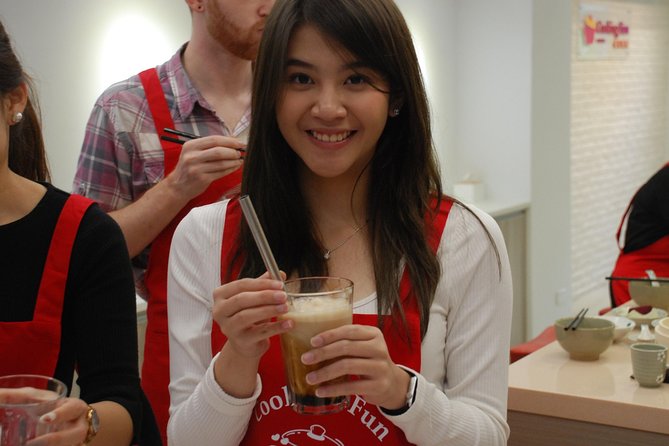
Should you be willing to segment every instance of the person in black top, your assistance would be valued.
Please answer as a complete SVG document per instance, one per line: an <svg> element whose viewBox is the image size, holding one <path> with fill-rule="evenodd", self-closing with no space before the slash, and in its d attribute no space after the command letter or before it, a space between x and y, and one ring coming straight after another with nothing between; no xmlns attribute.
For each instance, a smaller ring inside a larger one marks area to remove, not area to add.
<svg viewBox="0 0 669 446"><path fill-rule="evenodd" d="M118 225L90 200L61 191L48 183L50 178L38 116L28 79L13 50L4 26L0 23L0 253L0 375L33 374L52 376L70 385L77 370L80 398L66 397L54 411L44 415L41 421L59 425L58 432L47 434L37 440L39 444L60 445L85 444L101 445L160 444L155 420L140 387L137 359L137 332L134 284L125 241Z"/></svg>
<svg viewBox="0 0 669 446"><path fill-rule="evenodd" d="M657 277L669 277L669 162L658 171L636 192L623 216L616 235L621 250L611 277L625 277L648 278L647 270L652 270ZM629 300L628 281L622 280L611 280L610 289L612 305L617 306ZM619 243L621 232L625 219L628 215L624 244Z"/></svg>

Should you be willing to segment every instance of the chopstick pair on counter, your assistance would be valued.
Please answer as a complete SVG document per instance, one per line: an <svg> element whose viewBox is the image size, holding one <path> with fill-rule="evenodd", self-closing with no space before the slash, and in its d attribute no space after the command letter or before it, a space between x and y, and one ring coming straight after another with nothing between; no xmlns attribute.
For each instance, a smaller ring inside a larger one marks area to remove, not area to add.
<svg viewBox="0 0 669 446"><path fill-rule="evenodd" d="M564 329L566 331L570 329L575 330L576 330L583 320L583 319L588 311L588 308L582 308L576 316Z"/></svg>
<svg viewBox="0 0 669 446"><path fill-rule="evenodd" d="M190 133L174 129L167 128L162 129L167 133L168 133L186 138L186 140L181 139L167 135L161 135L160 139L167 141L172 142L179 144L184 144L188 140L200 138L200 136ZM234 149L236 150L242 153L242 154L246 152L246 149L240 148Z"/></svg>

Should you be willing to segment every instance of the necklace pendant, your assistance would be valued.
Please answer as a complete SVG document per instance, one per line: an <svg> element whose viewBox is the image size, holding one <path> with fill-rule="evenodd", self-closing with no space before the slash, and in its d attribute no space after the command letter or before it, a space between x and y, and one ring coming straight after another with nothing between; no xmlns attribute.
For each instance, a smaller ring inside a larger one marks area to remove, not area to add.
<svg viewBox="0 0 669 446"><path fill-rule="evenodd" d="M330 252L329 250L325 252L323 256L325 260L329 260L331 252L331 250Z"/></svg>

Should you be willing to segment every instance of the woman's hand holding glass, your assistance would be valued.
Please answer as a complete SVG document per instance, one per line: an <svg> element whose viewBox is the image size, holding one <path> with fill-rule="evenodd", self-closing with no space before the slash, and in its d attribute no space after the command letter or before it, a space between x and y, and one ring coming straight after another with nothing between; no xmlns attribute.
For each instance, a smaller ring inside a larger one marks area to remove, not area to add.
<svg viewBox="0 0 669 446"><path fill-rule="evenodd" d="M369 403L393 410L404 406L410 378L408 373L393 363L382 333L378 327L352 324L323 332L311 339L311 345L315 348L303 355L301 360L306 364L312 364L336 358L340 359L307 375L307 381L311 384L323 383L345 375L355 375L358 379L330 385L325 385L317 390L317 396L324 397L358 394Z"/></svg>
<svg viewBox="0 0 669 446"><path fill-rule="evenodd" d="M88 404L82 400L77 398L63 398L58 401L57 406L53 411L43 415L40 419L40 423L57 426L57 431L52 432L38 437L28 442L26 446L69 446L75 444L82 444L87 436L88 428L87 414L88 410Z"/></svg>
<svg viewBox="0 0 669 446"><path fill-rule="evenodd" d="M289 321L275 321L275 317L288 311L286 294L283 290L282 282L270 279L267 273L256 279L247 278L229 282L214 290L213 317L218 324L222 332L227 338L226 345L241 357L252 358L260 358L269 348L269 338L286 330L293 324Z"/></svg>

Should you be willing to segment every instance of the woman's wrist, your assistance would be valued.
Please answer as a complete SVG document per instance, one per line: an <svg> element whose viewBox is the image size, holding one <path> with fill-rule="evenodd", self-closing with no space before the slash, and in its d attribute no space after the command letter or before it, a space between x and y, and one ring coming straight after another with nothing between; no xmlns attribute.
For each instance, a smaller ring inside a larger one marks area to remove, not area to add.
<svg viewBox="0 0 669 446"><path fill-rule="evenodd" d="M242 399L252 396L255 390L256 382L256 377L260 358L251 358L238 354L226 343L218 356L214 364L214 377L217 383L225 393L233 397Z"/></svg>
<svg viewBox="0 0 669 446"><path fill-rule="evenodd" d="M399 373L399 384L394 388L405 391L401 392L395 392L392 399L381 407L387 414L393 415L397 415L406 411L415 398L415 393L417 382L417 377L409 371L402 368L398 367Z"/></svg>

